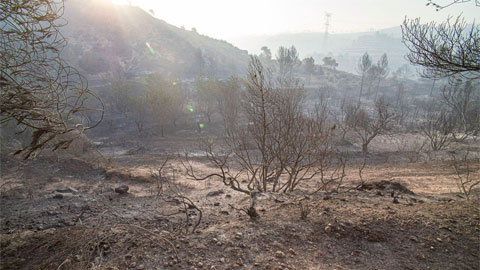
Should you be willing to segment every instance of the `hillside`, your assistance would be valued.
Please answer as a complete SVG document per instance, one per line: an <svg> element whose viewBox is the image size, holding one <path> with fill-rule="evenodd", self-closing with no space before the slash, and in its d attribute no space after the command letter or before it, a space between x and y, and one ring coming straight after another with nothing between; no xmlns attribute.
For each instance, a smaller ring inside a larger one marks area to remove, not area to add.
<svg viewBox="0 0 480 270"><path fill-rule="evenodd" d="M68 46L64 52L64 57L72 64L78 67L80 71L90 77L99 77L109 74L116 76L136 76L153 72L158 72L175 76L192 77L202 73L212 74L222 77L244 72L248 59L248 54L226 42L201 35L195 32L182 29L170 25L164 21L157 19L138 7L116 5L103 1L85 0L87 1L73 0L65 3L65 18L69 24L61 29L68 42Z"/></svg>
<svg viewBox="0 0 480 270"><path fill-rule="evenodd" d="M350 72L354 72L359 58L367 51L374 59L378 59L383 53L387 53L392 71L395 70L408 62L403 57L408 52L402 43L401 38L401 31L400 27L394 27L373 32L349 33L330 34L325 42L325 34L320 32L284 34L245 37L231 41L241 48L247 49L251 53L258 53L263 45L270 48L274 54L279 46L286 46L295 45L302 57L313 56L317 63L321 63L324 56L331 55L336 59L339 64L339 69Z"/></svg>

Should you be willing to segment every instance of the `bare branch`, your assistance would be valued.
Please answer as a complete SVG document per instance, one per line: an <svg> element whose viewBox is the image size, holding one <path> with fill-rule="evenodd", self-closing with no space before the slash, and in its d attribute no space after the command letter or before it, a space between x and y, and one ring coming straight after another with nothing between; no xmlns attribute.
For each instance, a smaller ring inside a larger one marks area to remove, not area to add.
<svg viewBox="0 0 480 270"><path fill-rule="evenodd" d="M70 134L74 131L81 133L98 125L103 120L103 104L97 95L88 89L86 80L76 70L65 63L61 57L61 53L67 42L58 30L67 23L61 17L64 11L63 0L50 0L48 1L1 1L0 6L0 51L0 58L2 67L0 71L1 109L1 123L14 120L17 125L33 130L31 143L15 153L23 153L25 160L49 145L54 150L61 148L67 148L75 137L61 135ZM95 120L92 124L90 113L96 113Z"/></svg>
<svg viewBox="0 0 480 270"><path fill-rule="evenodd" d="M480 78L480 26L473 23L468 25L460 14L454 21L451 17L444 22L439 24L432 22L425 24L421 24L419 18L411 20L405 19L402 26L403 42L410 51L406 58L413 64L419 65L425 68L422 74L423 77L432 78L442 78L459 75L469 79L473 79Z"/></svg>

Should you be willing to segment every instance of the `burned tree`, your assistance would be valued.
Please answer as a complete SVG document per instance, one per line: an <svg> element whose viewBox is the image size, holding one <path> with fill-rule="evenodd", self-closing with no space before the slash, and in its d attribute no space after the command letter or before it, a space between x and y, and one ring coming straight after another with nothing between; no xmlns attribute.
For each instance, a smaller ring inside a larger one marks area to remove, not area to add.
<svg viewBox="0 0 480 270"><path fill-rule="evenodd" d="M460 141L465 140L468 136L477 135L480 131L480 82L477 80L469 80L465 82L458 80L443 87L442 92L442 97L441 101L451 113L452 129L452 136L455 140Z"/></svg>
<svg viewBox="0 0 480 270"><path fill-rule="evenodd" d="M444 78L458 75L470 79L480 78L480 27L474 23L468 25L462 16L458 16L454 21L450 18L444 22L439 24L432 22L425 24L421 24L419 18L411 20L405 19L402 26L403 42L409 51L407 58L412 64L419 65L425 68L421 76L429 78Z"/></svg>
<svg viewBox="0 0 480 270"><path fill-rule="evenodd" d="M363 93L364 82L369 70L372 66L372 62L370 57L368 53L366 51L365 53L360 59L358 64L357 71L361 76L360 93L359 92L358 102L358 106L360 106L361 102L362 93Z"/></svg>
<svg viewBox="0 0 480 270"><path fill-rule="evenodd" d="M368 146L373 139L378 136L386 133L391 130L395 115L392 111L388 102L384 98L380 98L375 103L374 110L371 114L366 110L357 106L352 106L347 110L346 123L356 136L356 137L360 139L362 143L362 151L365 155L368 151Z"/></svg>
<svg viewBox="0 0 480 270"><path fill-rule="evenodd" d="M24 158L28 158L48 145L54 150L68 147L75 137L62 135L77 133L78 134L99 124L103 117L103 105L97 95L88 89L86 80L77 71L62 60L61 53L67 42L58 30L67 23L61 19L63 12L63 1L49 0L45 1L1 1L0 6L0 59L1 63L0 76L1 124L14 120L22 132L28 130L32 132L32 140L28 145L15 153L24 153ZM87 112L98 111L97 117L87 116ZM89 100L95 100L94 104Z"/></svg>
<svg viewBox="0 0 480 270"><path fill-rule="evenodd" d="M296 80L282 78L274 79L269 71L264 69L258 58L252 57L250 62L248 75L245 83L247 89L242 105L243 112L246 116L247 123L243 123L226 136L223 145L212 141L204 142L203 149L208 160L217 170L213 173L201 176L194 168L188 155L184 163L188 176L197 180L203 180L215 177L220 178L224 184L237 191L250 195L254 192L291 192L303 181L319 177L322 182L329 183L326 179L327 175L326 171L342 164L334 161L338 156L330 135L333 129L305 116L303 110L303 103L305 95L303 86Z"/></svg>

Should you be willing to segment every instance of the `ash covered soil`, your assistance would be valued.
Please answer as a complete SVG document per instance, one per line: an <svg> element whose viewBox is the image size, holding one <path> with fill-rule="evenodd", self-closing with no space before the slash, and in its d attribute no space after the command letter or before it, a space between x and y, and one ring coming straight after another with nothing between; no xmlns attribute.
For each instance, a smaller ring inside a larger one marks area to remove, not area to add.
<svg viewBox="0 0 480 270"><path fill-rule="evenodd" d="M295 192L278 194L268 193L259 195L257 205L260 217L255 221L250 221L248 216L238 209L249 206L249 196L231 190L215 179L198 182L186 179L177 160L171 159L176 175L161 185L151 175L153 169L159 166L164 158L153 148L141 149L133 147L119 155L112 156L109 163L87 161L73 157L43 156L27 163L8 156L1 156L0 241L1 269L453 269L480 269L480 242L479 191L474 189L471 200L466 200L458 193L453 170L443 161L432 161L425 163L391 162L377 163L365 167L364 174L367 184L358 189L353 188L359 180L354 177L358 168L353 165L346 168L351 178L346 180L340 192L319 192L311 194L317 184L313 181L306 183ZM178 194L190 199L201 211L173 199ZM195 162L202 171L212 170L199 156ZM122 185L129 186L127 194L118 194L114 189ZM180 142L171 137L169 146ZM307 218L301 218L302 208Z"/></svg>

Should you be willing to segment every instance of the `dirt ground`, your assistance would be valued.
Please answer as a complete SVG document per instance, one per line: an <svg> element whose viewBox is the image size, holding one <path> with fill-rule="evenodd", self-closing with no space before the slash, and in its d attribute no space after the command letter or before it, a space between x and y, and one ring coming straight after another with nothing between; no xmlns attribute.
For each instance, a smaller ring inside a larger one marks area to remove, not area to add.
<svg viewBox="0 0 480 270"><path fill-rule="evenodd" d="M27 163L9 156L1 156L0 205L0 241L1 269L286 269L480 269L480 190L474 190L470 200L465 200L458 190L454 170L448 162L440 160L410 162L397 158L373 161L364 169L363 177L368 182L362 189L352 189L358 182L358 163L347 166L348 176L340 192L310 192L319 184L312 180L303 184L296 192L284 194L260 194L258 202L259 219L251 222L245 213L235 208L249 207L249 197L230 189L215 179L198 182L187 179L179 168L175 170L175 177L162 187L166 196L159 196L159 182L151 177L152 169L157 168L165 158L181 148L188 149L198 139L193 137L186 140L174 136L151 141L148 147L134 144L100 141L98 148L105 156L104 161L88 162L78 157L46 155ZM176 193L189 198L196 207L185 207L180 201L170 200ZM118 194L113 190L122 185L129 185L128 194ZM210 170L201 158L197 158L202 170ZM398 203L393 203L392 190ZM302 208L306 218L301 218ZM172 165L179 164L172 158Z"/></svg>

